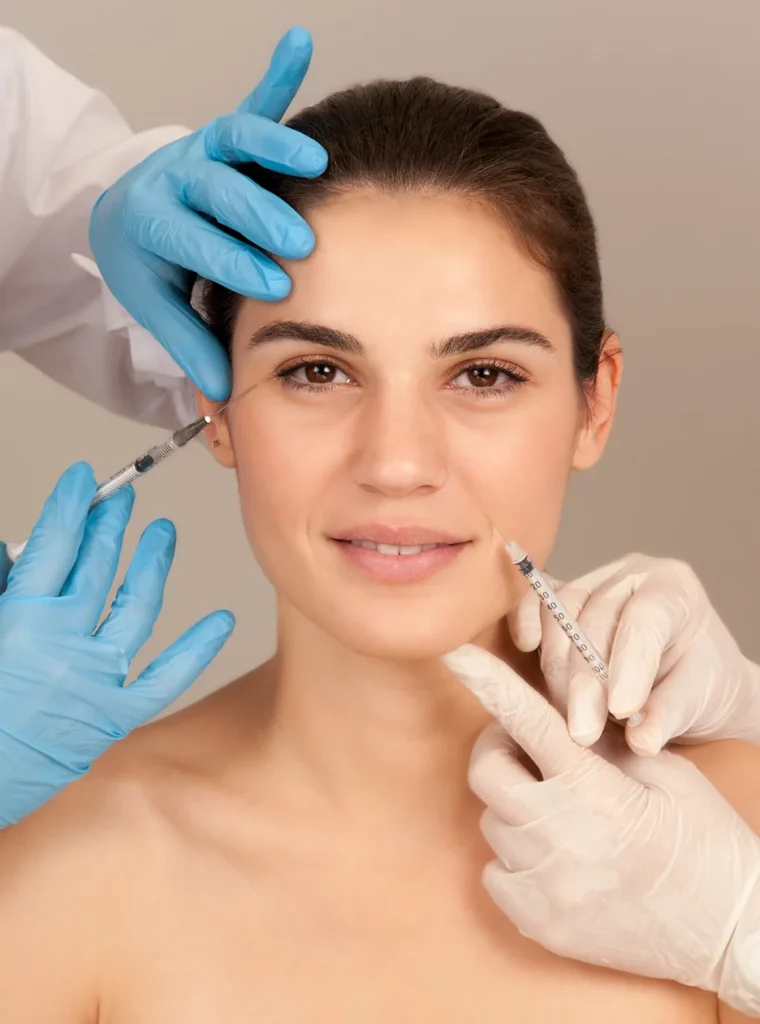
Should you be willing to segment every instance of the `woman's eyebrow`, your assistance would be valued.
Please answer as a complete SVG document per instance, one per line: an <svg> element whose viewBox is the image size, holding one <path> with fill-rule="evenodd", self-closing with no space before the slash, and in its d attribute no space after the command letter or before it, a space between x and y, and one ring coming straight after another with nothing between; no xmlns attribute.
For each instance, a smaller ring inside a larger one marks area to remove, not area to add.
<svg viewBox="0 0 760 1024"><path fill-rule="evenodd" d="M460 355L504 341L517 341L528 345L541 347L548 351L553 352L554 348L548 338L533 329L514 325L505 325L459 334L431 346L431 355L435 358L443 358Z"/></svg>
<svg viewBox="0 0 760 1024"><path fill-rule="evenodd" d="M256 330L249 339L248 345L249 349L268 342L280 340L293 340L311 343L354 355L364 355L364 347L354 335L328 326L306 321L285 321L271 321ZM445 358L465 354L504 341L514 341L543 348L553 353L554 347L546 337L533 329L514 325L506 325L458 334L431 346L430 353L433 358Z"/></svg>
<svg viewBox="0 0 760 1024"><path fill-rule="evenodd" d="M299 321L273 321L256 330L249 339L248 348L250 349L267 342L281 340L294 340L307 342L344 352L359 355L363 354L364 348L356 337L346 332L315 323Z"/></svg>

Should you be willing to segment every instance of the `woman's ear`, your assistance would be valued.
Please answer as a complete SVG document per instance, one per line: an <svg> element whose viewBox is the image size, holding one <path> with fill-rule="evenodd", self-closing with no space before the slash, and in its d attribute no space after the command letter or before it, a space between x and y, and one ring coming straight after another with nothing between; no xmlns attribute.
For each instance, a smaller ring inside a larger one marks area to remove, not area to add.
<svg viewBox="0 0 760 1024"><path fill-rule="evenodd" d="M236 464L234 451L231 440L226 414L224 413L213 419L204 432L208 446L213 456L218 463L226 468L234 468ZM215 403L210 401L200 390L196 389L196 400L200 416L210 416L217 412L225 403Z"/></svg>
<svg viewBox="0 0 760 1024"><path fill-rule="evenodd" d="M598 370L594 386L587 391L587 407L576 444L572 465L574 469L583 470L592 467L602 455L614 420L617 398L623 371L623 353L618 336L612 332L606 332L603 340Z"/></svg>

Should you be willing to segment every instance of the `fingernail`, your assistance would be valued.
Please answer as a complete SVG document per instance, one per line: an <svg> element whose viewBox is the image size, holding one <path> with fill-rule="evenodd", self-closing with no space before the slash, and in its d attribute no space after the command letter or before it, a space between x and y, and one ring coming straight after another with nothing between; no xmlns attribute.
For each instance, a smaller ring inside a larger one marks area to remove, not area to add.
<svg viewBox="0 0 760 1024"><path fill-rule="evenodd" d="M629 674L623 679L619 678L614 687L610 690L609 711L614 717L620 721L626 720L642 706L641 681L641 673L635 670L635 665L633 675Z"/></svg>
<svg viewBox="0 0 760 1024"><path fill-rule="evenodd" d="M643 723L646 717L645 713L643 711L639 711L632 715L627 719L627 725L632 728L636 728Z"/></svg>
<svg viewBox="0 0 760 1024"><path fill-rule="evenodd" d="M173 521L163 518L152 521L151 525L151 529L158 537L165 538L173 538L176 534L176 530Z"/></svg>
<svg viewBox="0 0 760 1024"><path fill-rule="evenodd" d="M214 639L219 637L228 635L234 628L236 623L236 619L233 613L228 610L221 610L215 614L214 629L210 634L208 639Z"/></svg>
<svg viewBox="0 0 760 1024"><path fill-rule="evenodd" d="M605 691L596 676L585 673L573 678L570 684L569 696L568 729L573 740L583 746L589 746L596 742L602 734L607 717Z"/></svg>
<svg viewBox="0 0 760 1024"><path fill-rule="evenodd" d="M193 662L202 661L208 661L215 656L231 633L235 625L235 616L228 610L211 614L200 625L201 637L197 629L192 630L182 643L178 642L172 656L172 661L188 658Z"/></svg>
<svg viewBox="0 0 760 1024"><path fill-rule="evenodd" d="M284 254L289 257L296 258L302 257L308 255L313 249L315 242L314 235L310 229L298 225L285 228L282 234L280 246Z"/></svg>
<svg viewBox="0 0 760 1024"><path fill-rule="evenodd" d="M65 484L66 488L72 492L77 493L83 493L94 486L96 483L92 467L86 462L82 461L72 465L65 473L62 478L61 482Z"/></svg>
<svg viewBox="0 0 760 1024"><path fill-rule="evenodd" d="M663 739L661 731L656 724L651 724L645 728L639 728L632 734L627 730L627 736L628 744L634 752L642 756L656 756L662 748L663 744Z"/></svg>
<svg viewBox="0 0 760 1024"><path fill-rule="evenodd" d="M543 634L540 623L538 626L533 628L524 628L520 631L516 641L516 645L521 652L529 653L537 650L541 643Z"/></svg>
<svg viewBox="0 0 760 1024"><path fill-rule="evenodd" d="M176 544L176 530L173 523L168 520L155 520L146 529L148 543L152 552L162 557L173 556Z"/></svg>
<svg viewBox="0 0 760 1024"><path fill-rule="evenodd" d="M264 300L279 300L285 298L290 292L292 284L290 278L285 274L276 274L267 270L262 275L262 281L266 294L261 293L257 297Z"/></svg>
<svg viewBox="0 0 760 1024"><path fill-rule="evenodd" d="M305 145L300 147L293 153L292 160L293 164L298 166L299 169L310 174L320 174L326 169L328 162L328 156L325 150L312 145L308 146Z"/></svg>

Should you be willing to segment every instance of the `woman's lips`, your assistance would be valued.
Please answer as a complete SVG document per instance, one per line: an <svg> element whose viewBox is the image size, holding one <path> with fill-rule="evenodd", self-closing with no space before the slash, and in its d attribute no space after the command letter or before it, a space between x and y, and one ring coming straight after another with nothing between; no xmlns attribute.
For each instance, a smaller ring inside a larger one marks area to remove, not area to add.
<svg viewBox="0 0 760 1024"><path fill-rule="evenodd" d="M381 544L367 539L349 540L333 538L333 542L347 561L372 579L389 582L412 582L424 580L453 563L470 541L448 542L420 541L414 544L402 544L398 541ZM402 553L395 553L400 547Z"/></svg>

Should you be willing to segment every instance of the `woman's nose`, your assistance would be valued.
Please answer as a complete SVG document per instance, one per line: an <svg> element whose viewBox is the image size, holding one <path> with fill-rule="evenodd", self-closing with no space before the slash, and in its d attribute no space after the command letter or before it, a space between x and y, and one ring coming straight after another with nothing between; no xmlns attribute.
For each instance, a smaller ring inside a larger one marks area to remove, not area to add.
<svg viewBox="0 0 760 1024"><path fill-rule="evenodd" d="M438 421L435 408L429 407L418 394L385 394L368 401L363 408L352 459L351 471L353 479L362 488L394 497L439 489L444 483L447 471L445 454L444 425Z"/></svg>

